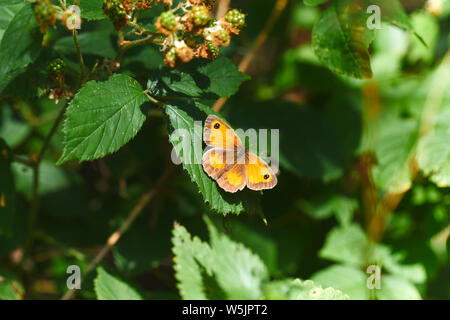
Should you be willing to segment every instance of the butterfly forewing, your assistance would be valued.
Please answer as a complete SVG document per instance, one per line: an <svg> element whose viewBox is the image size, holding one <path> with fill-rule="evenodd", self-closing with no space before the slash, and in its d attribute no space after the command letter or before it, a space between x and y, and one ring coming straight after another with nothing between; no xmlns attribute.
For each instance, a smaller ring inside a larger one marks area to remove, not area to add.
<svg viewBox="0 0 450 320"><path fill-rule="evenodd" d="M209 115L205 121L205 125L203 135L203 140L207 146L223 148L224 149L233 149L242 148L242 143L239 137L235 134L234 130L221 119L214 115Z"/></svg>

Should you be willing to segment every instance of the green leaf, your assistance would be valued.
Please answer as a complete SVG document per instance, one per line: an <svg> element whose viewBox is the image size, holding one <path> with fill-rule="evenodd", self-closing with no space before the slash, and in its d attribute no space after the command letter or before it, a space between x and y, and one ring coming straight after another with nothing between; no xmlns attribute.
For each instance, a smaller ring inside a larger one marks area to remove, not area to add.
<svg viewBox="0 0 450 320"><path fill-rule="evenodd" d="M265 299L270 300L347 300L351 298L339 290L330 287L324 288L310 280L302 281L299 279L287 279L283 280L273 281L264 286L264 291Z"/></svg>
<svg viewBox="0 0 450 320"><path fill-rule="evenodd" d="M0 139L0 234L10 235L12 227L13 219L13 215L15 214L16 206L16 196L14 178L11 168L11 159L12 155L11 151L5 142L1 137Z"/></svg>
<svg viewBox="0 0 450 320"><path fill-rule="evenodd" d="M97 20L106 19L106 15L104 15L102 8L102 1L98 0L80 0L79 7L80 5L82 19L93 20Z"/></svg>
<svg viewBox="0 0 450 320"><path fill-rule="evenodd" d="M373 174L376 185L384 191L389 192L402 192L408 190L411 186L410 165L411 161L415 155L415 148L418 136L418 126L416 120L406 120L395 117L385 118L379 131L379 135L375 151L378 162L373 170Z"/></svg>
<svg viewBox="0 0 450 320"><path fill-rule="evenodd" d="M13 113L12 108L5 104L0 107L1 108L0 115L0 135L11 148L13 148L17 146L24 141L25 138L27 137L31 130L30 126L23 121L19 121L15 119Z"/></svg>
<svg viewBox="0 0 450 320"><path fill-rule="evenodd" d="M4 90L7 85L17 76L25 71L28 65L36 59L40 52L42 35L41 34L32 9L30 4L26 4L14 17L8 26L2 39L0 46L0 93Z"/></svg>
<svg viewBox="0 0 450 320"><path fill-rule="evenodd" d="M366 29L366 17L361 5L357 1L349 0L341 0L335 2L327 9L316 23L312 32L312 42L313 48L320 61L334 72L343 74L357 78L368 78L372 77L372 73L368 48L373 36L373 30Z"/></svg>
<svg viewBox="0 0 450 320"><path fill-rule="evenodd" d="M268 273L266 267L258 256L254 254L248 249L241 244L231 240L224 234L219 234L212 222L206 219L209 232L212 251L212 257L211 261L213 264L216 277L220 286L226 292L228 299L261 299L261 282L268 280Z"/></svg>
<svg viewBox="0 0 450 320"><path fill-rule="evenodd" d="M198 59L194 61L184 65L177 69L172 69L165 67L151 77L163 82L170 90L193 97L206 97L210 98L219 97L229 97L238 91L239 87L244 81L249 79L248 76L240 72L236 66L227 58L222 57L212 62Z"/></svg>
<svg viewBox="0 0 450 320"><path fill-rule="evenodd" d="M92 55L106 57L114 59L116 55L116 50L113 45L113 41L110 37L109 34L105 34L105 32L82 32L78 37L80 48L84 56L85 55ZM68 55L70 54L75 55L77 52L73 42L73 36L68 36L60 39L55 43L54 48L55 50L64 55Z"/></svg>
<svg viewBox="0 0 450 320"><path fill-rule="evenodd" d="M104 82L90 81L79 91L70 104L66 112L66 120L64 124L65 141L63 154L58 161L58 165L72 159L77 159L81 161L98 159L116 151L134 137L140 129L146 118L140 107L147 101L146 95L137 81L125 75L116 75Z"/></svg>
<svg viewBox="0 0 450 320"><path fill-rule="evenodd" d="M427 112L436 112L430 120L432 127L419 141L417 152L417 158L419 166L426 176L430 176L431 180L440 187L450 187L450 130L449 132L450 122L450 66L449 59L446 59L439 68L435 71L433 85L431 88L427 102Z"/></svg>
<svg viewBox="0 0 450 320"><path fill-rule="evenodd" d="M253 210L260 210L259 205L259 198L257 193L247 189L235 194L228 193L221 189L214 180L207 176L203 169L201 162L203 153L202 146L202 140L203 130L201 122L212 112L209 108L198 103L184 100L177 100L166 104L165 109L169 124L168 128L169 134L169 140L174 147L176 154L181 161L184 169L187 171L192 181L196 183L205 201L209 203L210 207L214 210L225 215L231 213L238 214L244 211ZM197 125L194 121L200 121Z"/></svg>
<svg viewBox="0 0 450 320"><path fill-rule="evenodd" d="M24 3L24 0L0 0L0 7L12 5Z"/></svg>
<svg viewBox="0 0 450 320"><path fill-rule="evenodd" d="M0 3L0 40L2 39L6 29L11 21L14 17L17 12L24 6L25 2L21 0L20 1L20 3L12 3L9 1L4 3Z"/></svg>
<svg viewBox="0 0 450 320"><path fill-rule="evenodd" d="M366 250L368 243L364 232L359 225L355 223L344 227L336 227L331 230L327 237L324 247L319 252L319 257L354 266L363 266L366 258Z"/></svg>
<svg viewBox="0 0 450 320"><path fill-rule="evenodd" d="M325 197L320 197L310 202L303 200L300 201L299 205L300 209L310 215L314 218L319 219L324 219L329 217L334 214L338 220L341 225L348 225L352 221L354 212L358 207L358 202L354 199L348 198L344 196L336 195L328 195Z"/></svg>
<svg viewBox="0 0 450 320"><path fill-rule="evenodd" d="M40 165L39 170L39 194L43 195L58 191L68 186L70 183L66 173L60 168L56 167L52 161L47 160L43 160ZM16 189L19 192L23 192L30 200L32 196L33 180L33 170L27 165L20 163L13 163L12 167L15 179Z"/></svg>
<svg viewBox="0 0 450 320"><path fill-rule="evenodd" d="M358 300L367 300L369 297L369 291L367 287L367 282L368 276L363 271L349 266L339 265L333 265L314 274L311 279L324 287L332 287L346 293L351 299Z"/></svg>
<svg viewBox="0 0 450 320"><path fill-rule="evenodd" d="M372 5L377 5L380 9L380 17L381 21L389 23L408 31L414 32L413 28L407 15L398 0L342 0L334 2L323 14L320 20L317 21L313 29L312 40L313 47L316 54L321 62L334 72L357 78L372 78L372 72L368 47L374 38L375 32L367 27L367 22L370 15L366 12L368 7ZM424 45L425 43L421 37L416 34L417 37Z"/></svg>
<svg viewBox="0 0 450 320"><path fill-rule="evenodd" d="M18 278L6 270L0 269L0 300L19 300L23 299L24 289Z"/></svg>
<svg viewBox="0 0 450 320"><path fill-rule="evenodd" d="M94 281L96 295L98 300L143 300L142 296L133 288L129 285L123 281L111 275L105 271L102 267L97 267L97 277Z"/></svg>
<svg viewBox="0 0 450 320"><path fill-rule="evenodd" d="M175 276L178 281L178 288L183 299L258 299L262 298L261 286L263 281L267 280L268 274L264 265L259 258L241 244L231 241L226 235L218 233L212 222L206 219L210 236L210 246L196 237L192 238L184 227L176 225L173 231L173 251L175 255Z"/></svg>
<svg viewBox="0 0 450 320"><path fill-rule="evenodd" d="M383 300L418 300L422 299L420 293L414 285L407 281L403 279L396 276L386 275L382 275L381 280L381 288L376 293L378 299Z"/></svg>

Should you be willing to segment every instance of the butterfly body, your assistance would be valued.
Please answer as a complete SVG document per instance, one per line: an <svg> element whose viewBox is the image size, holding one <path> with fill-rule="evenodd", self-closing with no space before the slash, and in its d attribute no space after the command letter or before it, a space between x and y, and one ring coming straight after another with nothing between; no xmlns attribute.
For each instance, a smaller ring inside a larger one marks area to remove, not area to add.
<svg viewBox="0 0 450 320"><path fill-rule="evenodd" d="M237 192L247 187L252 190L272 189L277 183L277 179L272 169L259 157L255 154L248 151L244 146L242 142L230 126L216 116L211 115L206 118L203 139L208 147L205 151L202 158L202 163L204 170L210 177L216 181L221 188L228 192Z"/></svg>

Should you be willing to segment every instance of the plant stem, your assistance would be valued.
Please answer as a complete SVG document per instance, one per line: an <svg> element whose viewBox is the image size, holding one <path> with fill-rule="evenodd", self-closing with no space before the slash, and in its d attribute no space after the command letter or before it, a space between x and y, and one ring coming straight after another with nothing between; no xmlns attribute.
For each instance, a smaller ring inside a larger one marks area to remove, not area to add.
<svg viewBox="0 0 450 320"><path fill-rule="evenodd" d="M82 277L84 277L92 271L104 258L109 252L114 245L119 241L121 237L153 198L159 188L169 177L174 170L174 166L169 166L160 177L154 186L148 191L142 195L137 203L134 207L129 214L127 218L118 229L109 236L104 246L94 258L83 273ZM60 299L65 300L69 300L73 298L76 290L70 290Z"/></svg>
<svg viewBox="0 0 450 320"><path fill-rule="evenodd" d="M127 42L123 41L118 52L115 60L119 62L125 52L130 49L137 46L142 45L149 43L160 43L158 42L156 34L150 34L145 38Z"/></svg>
<svg viewBox="0 0 450 320"><path fill-rule="evenodd" d="M257 52L267 39L267 38L283 10L285 9L288 3L288 0L277 0L271 15L262 30L258 36L256 43L253 46L247 53L242 60L239 65L239 70L242 72L246 72L251 62L254 58ZM228 98L221 98L217 100L212 109L218 113L224 105Z"/></svg>
<svg viewBox="0 0 450 320"><path fill-rule="evenodd" d="M34 237L34 233L36 228L39 210L39 167L45 153L49 146L50 142L52 138L56 132L59 125L63 118L65 112L70 102L70 99L60 111L58 116L45 140L43 145L38 155L32 158L29 164L33 169L33 187L31 204L29 221L29 225L28 236L24 248L24 252L21 263L22 264L29 255L33 245Z"/></svg>
<svg viewBox="0 0 450 320"><path fill-rule="evenodd" d="M78 33L74 28L73 33L73 37L77 52L79 60L80 68L80 75L81 83L83 84L85 80L85 68L83 56L81 52L81 51L78 38Z"/></svg>

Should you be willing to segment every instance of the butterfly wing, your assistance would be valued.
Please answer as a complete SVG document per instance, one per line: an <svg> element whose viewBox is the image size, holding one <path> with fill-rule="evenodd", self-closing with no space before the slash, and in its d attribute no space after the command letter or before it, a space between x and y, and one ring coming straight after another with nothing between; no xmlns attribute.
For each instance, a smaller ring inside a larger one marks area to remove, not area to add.
<svg viewBox="0 0 450 320"><path fill-rule="evenodd" d="M247 179L245 165L243 164L234 164L232 165L228 165L224 170L222 174L218 176L216 180L219 186L223 189L228 192L234 193L241 190L245 187Z"/></svg>
<svg viewBox="0 0 450 320"><path fill-rule="evenodd" d="M205 121L205 125L203 135L203 139L207 146L218 147L218 148L234 150L238 148L242 148L242 143L239 137L235 133L233 129L221 119L214 115L209 115Z"/></svg>
<svg viewBox="0 0 450 320"><path fill-rule="evenodd" d="M212 148L204 152L202 159L202 164L205 172L212 178L216 180L219 175L225 171L226 165L226 151L221 148Z"/></svg>
<svg viewBox="0 0 450 320"><path fill-rule="evenodd" d="M253 153L248 152L246 162L247 187L252 190L257 190L270 189L274 188L277 183L277 178L271 167L263 160L259 157Z"/></svg>

